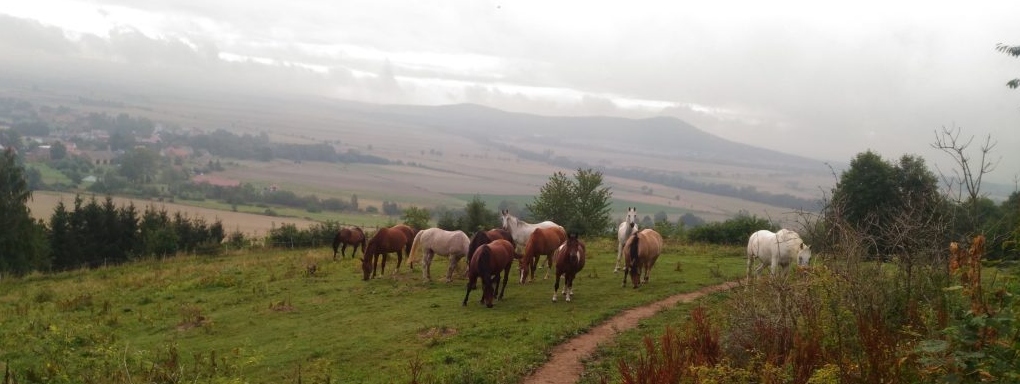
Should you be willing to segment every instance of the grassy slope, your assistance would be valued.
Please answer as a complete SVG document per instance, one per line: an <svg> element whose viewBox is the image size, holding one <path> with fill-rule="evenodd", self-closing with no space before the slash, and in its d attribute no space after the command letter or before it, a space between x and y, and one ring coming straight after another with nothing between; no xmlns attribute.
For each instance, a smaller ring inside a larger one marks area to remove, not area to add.
<svg viewBox="0 0 1020 384"><path fill-rule="evenodd" d="M544 354L552 346L629 307L739 276L743 262L739 248L710 248L670 245L653 271L651 283L637 290L620 287L620 275L611 273L616 242L608 240L588 240L593 256L577 281L575 302L550 304L551 281L540 281L523 286L511 282L504 300L489 310L477 304L481 292L473 291L468 306L462 307L465 279L449 284L423 282L418 271L363 282L357 264L349 259L334 263L325 249L262 252L221 257L144 261L124 266L0 281L0 360L8 361L15 372L49 372L53 375L112 377L127 371L137 376L175 350L185 371L209 368L210 355L215 353L222 375L258 382L294 381L299 374L306 380L326 377L343 382L409 382L409 362L423 362L423 377L443 382L474 381L515 382L545 359ZM437 259L433 277L438 280L447 264L445 259ZM306 266L314 262L320 267L314 276L306 275ZM46 368L46 362L59 363L59 368Z"/></svg>

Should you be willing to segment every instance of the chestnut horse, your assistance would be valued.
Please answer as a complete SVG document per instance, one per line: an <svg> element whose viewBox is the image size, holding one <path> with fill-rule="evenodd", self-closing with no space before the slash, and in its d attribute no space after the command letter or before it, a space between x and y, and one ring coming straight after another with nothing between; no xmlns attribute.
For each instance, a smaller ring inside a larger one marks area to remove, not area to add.
<svg viewBox="0 0 1020 384"><path fill-rule="evenodd" d="M398 256L398 270L405 246L408 241L404 233L397 229L384 227L379 229L367 243L367 245L364 249L364 256L362 259L363 280L368 280L375 277L379 257L382 256L382 269L378 276L383 276L385 272L385 265L388 254L392 252L396 252Z"/></svg>
<svg viewBox="0 0 1020 384"><path fill-rule="evenodd" d="M481 245L470 258L465 298L462 302L462 306L466 306L471 290L475 289L478 278L482 279L482 297L481 302L489 308L493 307L493 300L498 289L498 299L502 300L504 295L515 254L513 246L509 241L499 239L487 244ZM499 281L502 272L502 288L499 287Z"/></svg>
<svg viewBox="0 0 1020 384"><path fill-rule="evenodd" d="M554 257L554 261L556 270L555 274L554 293L552 299L553 303L557 301L557 293L559 286L561 276L565 276L565 282L563 290L565 301L570 302L573 294L572 288L574 279L577 273L583 269L586 257L585 245L578 239L577 234L571 233L566 240L557 250Z"/></svg>
<svg viewBox="0 0 1020 384"><path fill-rule="evenodd" d="M539 261L540 255L546 255L547 265L550 268L546 270L545 278L547 279L552 265L552 256L566 238L566 234L561 226L546 228L535 228L530 235L524 251L523 256L519 264L520 276L520 283L523 284L530 280L534 281L534 273L537 268Z"/></svg>
<svg viewBox="0 0 1020 384"><path fill-rule="evenodd" d="M468 255L468 246L470 241L465 233L459 230L453 231L447 231L440 228L430 228L419 231L415 236L408 257L410 266L417 255L419 248L422 252L423 267L422 271L423 279L431 281L430 267L432 260L436 254L449 256L450 262L446 278L447 283L452 281L452 275L460 258Z"/></svg>
<svg viewBox="0 0 1020 384"><path fill-rule="evenodd" d="M336 260L338 249L341 256L345 256L345 251L348 245L353 245L352 257L356 256L357 249L360 246L364 255L366 241L366 237L363 230L359 227L356 226L352 227L345 227L340 229L335 236L332 244L333 252L334 250L333 259Z"/></svg>
<svg viewBox="0 0 1020 384"><path fill-rule="evenodd" d="M663 240L660 234L652 229L644 229L633 234L626 242L624 248L624 269L623 286L626 286L627 274L631 277L634 289L638 288L642 268L644 271L644 275L643 280L646 284L649 280L649 274L650 270L654 265L663 248Z"/></svg>
<svg viewBox="0 0 1020 384"><path fill-rule="evenodd" d="M404 253L410 257L410 253L414 238L418 230L409 226L405 224L397 224L390 228L392 228L401 231L406 237L407 241L404 247ZM399 273L400 259L398 257L398 262L397 269ZM411 268L413 271L413 267L408 267Z"/></svg>

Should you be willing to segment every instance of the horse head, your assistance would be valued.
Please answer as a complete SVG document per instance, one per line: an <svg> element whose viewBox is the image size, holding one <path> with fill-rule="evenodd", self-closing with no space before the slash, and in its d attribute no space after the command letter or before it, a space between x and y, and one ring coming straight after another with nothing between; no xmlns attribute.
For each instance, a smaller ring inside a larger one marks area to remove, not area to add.
<svg viewBox="0 0 1020 384"><path fill-rule="evenodd" d="M505 230L510 231L511 229L510 225L511 225L511 216L508 209L505 209L501 211L501 228Z"/></svg>
<svg viewBox="0 0 1020 384"><path fill-rule="evenodd" d="M637 222L637 218L636 207L628 207L628 209L625 221L630 224L632 228Z"/></svg>
<svg viewBox="0 0 1020 384"><path fill-rule="evenodd" d="M807 266L812 255L811 252L810 245L805 244L801 241L800 248L798 255L798 265L803 266Z"/></svg>
<svg viewBox="0 0 1020 384"><path fill-rule="evenodd" d="M361 261L362 261L363 281L368 281L372 272L373 266L372 267L371 257L369 253L365 252Z"/></svg>

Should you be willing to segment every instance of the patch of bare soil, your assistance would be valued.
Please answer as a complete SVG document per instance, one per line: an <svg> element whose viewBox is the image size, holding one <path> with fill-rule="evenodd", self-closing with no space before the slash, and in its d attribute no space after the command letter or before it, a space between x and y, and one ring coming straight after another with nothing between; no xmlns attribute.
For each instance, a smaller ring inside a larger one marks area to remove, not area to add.
<svg viewBox="0 0 1020 384"><path fill-rule="evenodd" d="M738 286L738 282L729 282L721 284L702 288L696 291L671 296L653 303L627 310L611 318L605 322L593 328L588 332L556 347L552 350L550 360L524 380L524 384L561 383L575 383L580 377L583 370L582 360L591 355L600 344L613 339L618 333L628 330L637 326L639 321L652 316L661 310L681 302L685 303L690 302L708 294L732 288Z"/></svg>

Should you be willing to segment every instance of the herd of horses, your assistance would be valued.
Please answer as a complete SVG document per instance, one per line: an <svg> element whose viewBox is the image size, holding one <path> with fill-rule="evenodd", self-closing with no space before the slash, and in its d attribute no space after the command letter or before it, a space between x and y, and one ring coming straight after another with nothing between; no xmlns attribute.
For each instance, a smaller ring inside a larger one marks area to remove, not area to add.
<svg viewBox="0 0 1020 384"><path fill-rule="evenodd" d="M572 300L574 278L585 266L586 248L576 233L567 233L563 227L551 221L529 224L504 209L501 213L501 227L478 231L470 237L461 230L449 231L439 228L416 230L404 224L380 228L370 239L360 227L346 227L339 230L333 241L334 261L337 253L346 258L346 247L353 246L351 257L356 257L358 246L362 249L361 265L364 281L385 275L386 260L389 253L396 253L398 272L405 254L412 271L415 263L420 262L423 280L431 281L431 264L435 255L446 255L450 260L445 279L447 283L451 282L460 259L467 258L467 287L462 305L466 305L471 292L481 279L482 293L481 303L491 308L494 300L503 298L514 261L518 261L519 283L524 284L535 279L534 275L542 255L546 256L546 280L550 270L555 270L552 302L557 301L560 292L568 303ZM636 207L628 207L626 216L618 227L617 257L613 272L619 272L622 264L623 272L623 286L627 287L627 278L635 289L643 283L648 283L650 271L663 250L663 237L652 228L639 229ZM750 236L747 248L747 275L750 280L755 260L761 260L753 274L760 274L765 265L769 264L774 275L778 268L787 269L794 261L799 265L807 265L812 252L796 232L786 229L775 232L761 229ZM562 292L559 285L562 277L564 281Z"/></svg>

